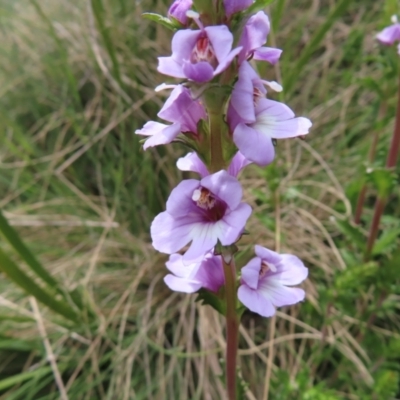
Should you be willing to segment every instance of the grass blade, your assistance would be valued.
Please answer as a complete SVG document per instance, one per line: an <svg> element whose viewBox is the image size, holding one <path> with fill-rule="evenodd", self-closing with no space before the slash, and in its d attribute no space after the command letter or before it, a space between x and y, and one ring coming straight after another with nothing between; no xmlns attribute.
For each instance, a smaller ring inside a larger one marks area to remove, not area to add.
<svg viewBox="0 0 400 400"><path fill-rule="evenodd" d="M27 380L42 376L48 374L52 372L50 367L43 367L35 370L21 373L2 380L0 380L0 390L4 390L13 386L21 383Z"/></svg>
<svg viewBox="0 0 400 400"><path fill-rule="evenodd" d="M28 293L44 304L55 312L74 322L78 322L77 314L70 306L69 304L63 301L57 300L49 293L34 282L35 281L24 272L0 249L0 271L4 273L16 284Z"/></svg>
<svg viewBox="0 0 400 400"><path fill-rule="evenodd" d="M0 231L4 236L5 238L36 275L40 278L53 289L54 289L65 298L66 291L62 289L57 281L42 265L33 254L26 246L20 238L16 231L9 225L7 219L5 218L0 209ZM67 293L79 308L83 308L82 299L77 289L72 292Z"/></svg>
<svg viewBox="0 0 400 400"><path fill-rule="evenodd" d="M290 92L294 85L302 70L307 63L310 59L313 53L316 49L323 39L325 35L335 22L337 18L341 16L352 2L348 0L340 0L333 9L328 16L325 21L315 33L303 50L300 57L294 66L287 73L287 77L284 82L284 87L286 92Z"/></svg>
<svg viewBox="0 0 400 400"><path fill-rule="evenodd" d="M101 0L91 0L92 9L102 37L106 48L112 63L113 74L115 78L118 82L122 88L122 80L121 80L119 64L117 59L113 43L109 34L108 28L105 26L104 19L105 12Z"/></svg>
<svg viewBox="0 0 400 400"><path fill-rule="evenodd" d="M41 279L52 287L59 287L58 283L50 274L41 264L35 257L22 241L17 233L8 223L7 219L5 218L0 209L0 231L13 248L30 267Z"/></svg>

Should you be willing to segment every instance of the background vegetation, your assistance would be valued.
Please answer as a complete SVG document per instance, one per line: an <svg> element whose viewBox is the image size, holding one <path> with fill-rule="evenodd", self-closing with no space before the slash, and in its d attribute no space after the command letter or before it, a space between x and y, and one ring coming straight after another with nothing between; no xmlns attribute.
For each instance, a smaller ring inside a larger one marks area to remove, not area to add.
<svg viewBox="0 0 400 400"><path fill-rule="evenodd" d="M160 1L97 0L79 1L0 0L0 208L8 221L0 219L0 398L9 400L68 399L224 399L221 358L224 346L224 322L214 311L195 302L197 297L171 293L163 283L165 256L156 253L149 243L149 222L163 207L170 190L182 177L173 163L185 150L173 145L144 153L133 131L155 117L165 98L152 89L166 79L156 73L156 56L170 53L170 32L140 17L143 11L166 12L167 4ZM276 0L267 10L275 26L268 43L284 49L282 62L274 68L265 65L260 73L284 83L284 99L300 115L308 116L315 124L307 140L279 142L277 162L265 169L251 167L240 177L254 212L248 228L260 244L300 256L311 272L305 286L308 300L300 306L280 309L276 318L267 320L250 313L244 314L240 343L240 373L247 384L243 398L283 400L399 399L400 348L399 277L400 194L397 176L384 170L396 105L396 49L379 48L373 35L390 21L389 16L397 11L397 2L366 0ZM373 258L366 263L363 254L376 196L386 190L391 193ZM369 185L360 227L352 223L357 196L364 182ZM373 138L377 136L377 151L373 162L366 161ZM242 244L241 262L250 257L250 237Z"/></svg>

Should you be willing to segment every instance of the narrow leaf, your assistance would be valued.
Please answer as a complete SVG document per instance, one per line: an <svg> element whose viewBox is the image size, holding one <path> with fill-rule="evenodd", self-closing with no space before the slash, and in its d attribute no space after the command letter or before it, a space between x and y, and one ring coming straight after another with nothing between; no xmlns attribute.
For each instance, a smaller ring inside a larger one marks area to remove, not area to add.
<svg viewBox="0 0 400 400"><path fill-rule="evenodd" d="M8 378L1 380L0 381L0 391L4 390L11 387L21 383L27 380L40 377L44 375L49 374L52 372L51 367L42 367L32 371L24 372L17 375L14 375Z"/></svg>
<svg viewBox="0 0 400 400"><path fill-rule="evenodd" d="M53 295L50 294L45 290L39 286L24 272L0 249L0 271L4 273L17 285L55 312L74 322L78 322L77 314L75 312L68 303L55 299Z"/></svg>
<svg viewBox="0 0 400 400"><path fill-rule="evenodd" d="M175 22L161 15L154 13L143 13L142 16L146 19L153 21L173 31L175 31L180 27L177 22Z"/></svg>
<svg viewBox="0 0 400 400"><path fill-rule="evenodd" d="M0 232L2 232L5 238L20 256L40 278L52 287L57 287L58 283L43 266L39 262L31 252L26 246L20 238L16 231L9 225L7 219L5 218L0 209Z"/></svg>
<svg viewBox="0 0 400 400"><path fill-rule="evenodd" d="M305 47L302 52L300 57L296 63L292 66L283 85L285 91L290 92L304 67L310 59L313 53L317 48L324 38L326 34L335 22L346 10L352 3L351 1L347 0L339 0L336 5L325 20L325 21L314 34L311 39Z"/></svg>
<svg viewBox="0 0 400 400"><path fill-rule="evenodd" d="M5 218L0 209L0 231L4 236L5 238L18 254L38 277L42 279L50 288L55 290L65 298L66 293L60 286L56 279L47 271L23 242L16 231L10 226L6 218ZM72 292L68 293L77 306L82 309L83 305L81 297L77 289Z"/></svg>
<svg viewBox="0 0 400 400"><path fill-rule="evenodd" d="M400 227L395 229L391 229L383 232L379 239L375 242L372 253L374 255L378 255L386 253L396 249L399 245L400 231Z"/></svg>
<svg viewBox="0 0 400 400"><path fill-rule="evenodd" d="M358 249L362 250L365 248L366 240L365 236L359 227L350 223L349 221L343 220L333 219L336 225L340 231L346 238L346 242L354 244Z"/></svg>
<svg viewBox="0 0 400 400"><path fill-rule="evenodd" d="M221 314L225 316L225 307L224 305L217 295L211 292L204 289L201 289L198 293L198 295L196 299L196 302L201 302L201 304L205 305L209 305Z"/></svg>
<svg viewBox="0 0 400 400"><path fill-rule="evenodd" d="M250 15L251 15L266 8L269 4L270 4L275 0L256 0L245 12L245 14Z"/></svg>

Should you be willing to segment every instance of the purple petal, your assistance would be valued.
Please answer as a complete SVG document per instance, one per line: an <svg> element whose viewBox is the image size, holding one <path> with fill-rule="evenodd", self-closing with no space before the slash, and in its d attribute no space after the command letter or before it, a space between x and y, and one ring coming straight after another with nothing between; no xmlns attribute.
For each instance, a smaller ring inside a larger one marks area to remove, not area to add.
<svg viewBox="0 0 400 400"><path fill-rule="evenodd" d="M161 73L178 78L186 78L185 74L182 67L183 62L190 59L192 51L196 43L198 37L201 32L200 30L194 30L187 29L183 30L176 32L172 40L172 55L169 57L158 57L159 63L157 70Z"/></svg>
<svg viewBox="0 0 400 400"><path fill-rule="evenodd" d="M164 277L164 281L167 286L172 290L177 292L188 293L194 293L198 291L202 287L202 283L195 280L191 280L174 276L174 275L169 274Z"/></svg>
<svg viewBox="0 0 400 400"><path fill-rule="evenodd" d="M239 57L239 63L243 62L254 50L262 46L266 43L267 37L270 30L270 25L268 17L263 11L259 11L258 13L249 18L243 30L243 32L239 42L239 45L243 47L242 51Z"/></svg>
<svg viewBox="0 0 400 400"><path fill-rule="evenodd" d="M292 288L281 285L278 285L274 282L269 280L261 281L258 291L264 298L272 302L273 305L277 307L292 305L304 300L305 296L304 290L297 288Z"/></svg>
<svg viewBox="0 0 400 400"><path fill-rule="evenodd" d="M275 64L279 61L282 51L282 50L275 48L265 47L261 47L253 51L253 58L254 60L265 61L269 62L269 63L274 65Z"/></svg>
<svg viewBox="0 0 400 400"><path fill-rule="evenodd" d="M168 11L168 17L170 18L174 18L178 21L183 25L187 25L188 19L186 15L186 12L191 9L192 5L192 0L175 0L171 6Z"/></svg>
<svg viewBox="0 0 400 400"><path fill-rule="evenodd" d="M202 287L217 293L219 289L224 285L225 281L222 260L220 256L209 255L205 257L194 277L198 281L202 282Z"/></svg>
<svg viewBox="0 0 400 400"><path fill-rule="evenodd" d="M177 85L174 89L162 108L158 114L159 117L171 122L181 124L181 131L186 132L192 132L197 133L197 124L200 119L206 119L206 114L204 108L199 101L192 99L190 92L190 90L181 85Z"/></svg>
<svg viewBox="0 0 400 400"><path fill-rule="evenodd" d="M217 292L224 283L224 276L221 256L215 256L209 253L203 256L202 259L197 262L185 266L183 257L179 254L172 254L169 260L166 264L167 268L175 275L167 275L164 280L167 285L173 290L181 292L192 293L198 290L202 287L212 291Z"/></svg>
<svg viewBox="0 0 400 400"><path fill-rule="evenodd" d="M170 143L180 134L181 130L181 126L179 123L173 124L169 126L165 125L165 129L159 130L160 125L164 125L151 121L146 123L142 130L142 133L145 129L148 135L150 131L157 132L150 137L146 140L143 146L143 149L146 150L147 148ZM140 134L144 134L137 131L136 133Z"/></svg>
<svg viewBox="0 0 400 400"><path fill-rule="evenodd" d="M185 157L179 158L176 165L177 165L178 169L182 170L183 171L189 171L199 173L202 178L209 175L209 173L206 166L203 162L194 151L190 153L188 153ZM232 172L231 175L233 175ZM229 173L229 168L228 171Z"/></svg>
<svg viewBox="0 0 400 400"><path fill-rule="evenodd" d="M232 210L239 206L242 196L242 189L241 185L237 179L229 174L223 170L208 176L207 176L201 180L201 186L209 190L221 200L225 202L228 206Z"/></svg>
<svg viewBox="0 0 400 400"><path fill-rule="evenodd" d="M170 272L171 272L176 276L182 278L189 278L194 276L200 266L200 262L187 265L183 264L182 255L178 254L171 254L168 261L166 262L166 266Z"/></svg>
<svg viewBox="0 0 400 400"><path fill-rule="evenodd" d="M241 50L241 47L239 47L234 49L222 60L221 61L217 67L214 72L214 76L217 75L225 70L231 63L235 56L239 54Z"/></svg>
<svg viewBox="0 0 400 400"><path fill-rule="evenodd" d="M241 302L250 310L264 317L272 317L275 313L275 309L272 303L269 299L262 296L261 294L245 285L241 285L238 290L238 297Z"/></svg>
<svg viewBox="0 0 400 400"><path fill-rule="evenodd" d="M219 233L220 235L218 224L213 222L206 223L204 222L200 222L196 223L192 223L190 227L190 231L189 235L192 240L191 246L189 248L186 252L183 257L183 262L187 264L199 259L199 258L209 252L217 244Z"/></svg>
<svg viewBox="0 0 400 400"><path fill-rule="evenodd" d="M173 37L171 46L172 50L172 58L180 63L184 60L189 60L194 47L195 47L198 37L202 32L199 30L184 29L186 30L178 30Z"/></svg>
<svg viewBox="0 0 400 400"><path fill-rule="evenodd" d="M233 36L226 25L220 25L218 26L209 26L203 29L205 30L213 48L217 59L219 63L226 59L232 47L233 41Z"/></svg>
<svg viewBox="0 0 400 400"><path fill-rule="evenodd" d="M272 264L276 266L280 263L282 259L280 254L276 252L264 247L259 245L255 245L255 254L263 260L268 263Z"/></svg>
<svg viewBox="0 0 400 400"><path fill-rule="evenodd" d="M302 261L297 257L293 255L287 254L280 255L281 261L276 272L270 274L271 280L279 280L279 283L283 285L296 285L301 283L307 278L308 274L308 269L304 265Z"/></svg>
<svg viewBox="0 0 400 400"><path fill-rule="evenodd" d="M186 78L186 77L183 71L182 65L175 60L171 57L158 57L158 64L157 71L163 74L177 78Z"/></svg>
<svg viewBox="0 0 400 400"><path fill-rule="evenodd" d="M191 225L186 223L183 221L177 221L167 212L162 212L156 216L151 225L151 234L153 247L157 250L163 253L170 254L175 253L183 248L190 240L190 235Z"/></svg>
<svg viewBox="0 0 400 400"><path fill-rule="evenodd" d="M242 154L249 160L261 166L269 165L273 161L275 153L274 147L271 138L264 134L240 122L234 130L233 137L234 142Z"/></svg>
<svg viewBox="0 0 400 400"><path fill-rule="evenodd" d="M391 45L396 41L400 41L400 24L396 23L384 29L376 36L377 40L386 45Z"/></svg>
<svg viewBox="0 0 400 400"><path fill-rule="evenodd" d="M238 240L244 229L247 221L250 216L252 211L251 206L245 203L241 203L235 210L226 213L222 220L218 221L220 232L219 239L222 245L229 245L234 243Z"/></svg>
<svg viewBox="0 0 400 400"><path fill-rule="evenodd" d="M245 168L247 165L251 164L251 161L247 160L239 150L232 159L230 164L228 168L228 173L236 178L241 171L241 170Z"/></svg>
<svg viewBox="0 0 400 400"><path fill-rule="evenodd" d="M167 201L166 205L166 209L168 213L175 217L190 217L191 213L195 212L197 209L197 207L193 201L192 198L194 190L198 189L201 183L197 180L192 179L188 179L180 182L172 191Z"/></svg>
<svg viewBox="0 0 400 400"><path fill-rule="evenodd" d="M223 0L225 11L228 17L229 17L233 14L243 10L249 7L253 2L253 0Z"/></svg>
<svg viewBox="0 0 400 400"><path fill-rule="evenodd" d="M248 62L243 62L239 69L239 78L234 87L231 98L230 102L232 106L238 115L241 119L241 122L250 123L255 121L254 96L254 86L252 80L259 78L257 74Z"/></svg>
<svg viewBox="0 0 400 400"><path fill-rule="evenodd" d="M292 110L284 104L282 103L266 99L260 99L256 112L256 122L252 124L252 128L266 136L266 137L279 139L290 138L305 135L309 132L309 129L312 125L311 121L302 117L294 118L294 114Z"/></svg>
<svg viewBox="0 0 400 400"><path fill-rule="evenodd" d="M214 75L214 70L208 62L204 61L193 64L186 60L183 60L183 72L187 78L196 82L203 83L210 81Z"/></svg>
<svg viewBox="0 0 400 400"><path fill-rule="evenodd" d="M241 269L241 278L244 284L245 284L252 289L257 289L258 287L260 268L261 270L261 262L262 262L261 258L257 257L256 257L252 259Z"/></svg>
<svg viewBox="0 0 400 400"><path fill-rule="evenodd" d="M153 121L149 121L144 125L142 129L135 130L135 134L146 136L151 136L156 135L160 133L166 128L168 127L168 125Z"/></svg>

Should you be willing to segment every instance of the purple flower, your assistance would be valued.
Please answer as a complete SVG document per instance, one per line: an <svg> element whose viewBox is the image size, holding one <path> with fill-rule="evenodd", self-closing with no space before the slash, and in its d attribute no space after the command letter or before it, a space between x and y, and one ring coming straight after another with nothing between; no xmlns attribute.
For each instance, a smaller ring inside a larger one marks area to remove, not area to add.
<svg viewBox="0 0 400 400"><path fill-rule="evenodd" d="M216 293L225 282L221 256L215 256L211 253L209 253L204 256L202 260L193 263L189 265L184 264L182 255L178 254L172 254L166 264L167 268L173 273L167 275L164 279L164 281L169 288L174 291L186 293L193 293L202 288L207 289Z"/></svg>
<svg viewBox="0 0 400 400"><path fill-rule="evenodd" d="M287 286L297 285L307 278L308 274L308 270L298 257L288 254L279 254L261 246L255 245L255 252L257 257L253 258L242 270L241 284L238 290L238 298L248 309L265 317L269 317L275 314L275 307L279 307L295 304L305 299L305 293L302 289L289 287Z"/></svg>
<svg viewBox="0 0 400 400"><path fill-rule="evenodd" d="M144 150L151 147L172 142L181 132L185 133L189 132L197 134L197 124L200 119L206 119L206 113L204 108L198 100L193 100L190 93L190 90L181 85L177 85L158 114L159 117L173 123L172 125L166 125L158 122L152 121L147 122L142 129L136 130L135 133L141 135L150 137L145 142L143 146Z"/></svg>
<svg viewBox="0 0 400 400"><path fill-rule="evenodd" d="M393 24L387 27L380 32L376 37L378 41L385 45L392 45L395 41L400 41L400 23L398 23L398 20L396 15L392 16L392 20Z"/></svg>
<svg viewBox="0 0 400 400"><path fill-rule="evenodd" d="M240 52L241 48L231 50L233 42L233 36L226 25L210 26L197 30L179 30L174 36L172 40L172 55L169 57L159 57L159 61L158 72L178 78L187 79L201 83L208 82L227 68L230 64L235 56Z"/></svg>
<svg viewBox="0 0 400 400"><path fill-rule="evenodd" d="M273 161L275 153L272 139L278 139L291 138L308 134L312 122L306 118L300 117L296 118L292 110L282 103L264 98L266 91L263 84L266 84L275 88L278 83L262 81L256 73L247 62L244 62L239 70L239 78L232 93L231 100L228 110L228 120L230 127L233 132L233 140L241 153L249 160L261 166L265 166Z"/></svg>
<svg viewBox="0 0 400 400"><path fill-rule="evenodd" d="M270 23L267 15L263 11L259 11L258 13L249 18L244 28L238 45L243 47L239 55L239 63L251 58L258 60L266 61L274 65L279 60L282 50L268 47L261 47L266 43L268 34L270 30Z"/></svg>
<svg viewBox="0 0 400 400"><path fill-rule="evenodd" d="M247 61L244 61L239 68L238 79L233 89L229 107L234 109L235 113L232 113L232 109L228 111L228 116L231 120L231 126L234 125L233 128L240 122L250 123L256 121L255 112L255 106L260 98L264 98L267 93L265 86L269 87L275 91L281 92L282 88L278 83L262 80L256 72Z"/></svg>
<svg viewBox="0 0 400 400"><path fill-rule="evenodd" d="M196 172L203 178L210 174L206 166L202 160L198 156L195 152L193 152L187 154L187 155L178 159L177 164L178 169L185 171ZM243 168L252 163L239 152L238 151L232 159L227 171L231 176L237 177Z"/></svg>
<svg viewBox="0 0 400 400"><path fill-rule="evenodd" d="M242 195L242 189L239 182L224 170L205 177L200 181L192 179L182 181L171 193L166 205L166 211L159 214L154 220L151 226L151 234L154 248L162 253L172 254L178 252L191 241L190 246L183 257L185 263L198 259L208 252L220 241L223 246L234 244L239 238L251 213L251 207L245 203L241 203Z"/></svg>
<svg viewBox="0 0 400 400"><path fill-rule="evenodd" d="M168 16L169 18L173 18L180 22L182 25L186 26L188 23L187 11L191 9L193 3L192 0L175 0L171 6L168 11Z"/></svg>
<svg viewBox="0 0 400 400"><path fill-rule="evenodd" d="M227 16L229 17L233 14L243 10L249 7L253 2L253 0L224 0L224 8Z"/></svg>

